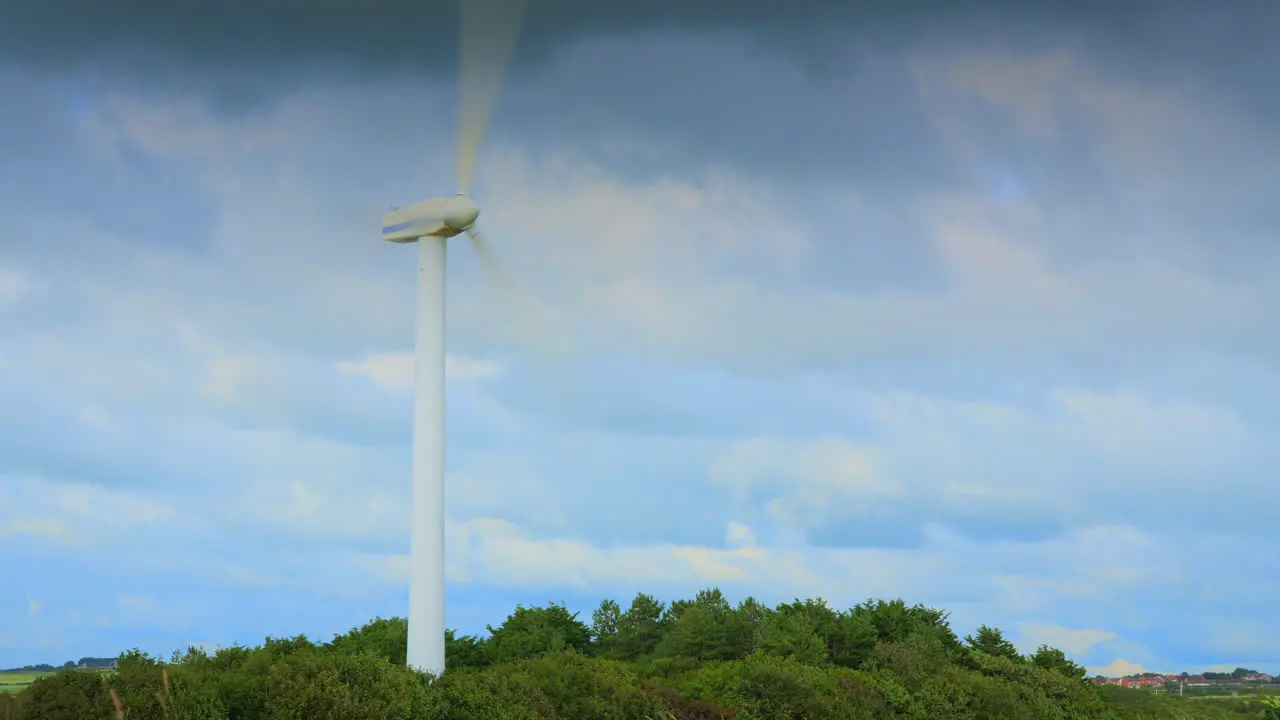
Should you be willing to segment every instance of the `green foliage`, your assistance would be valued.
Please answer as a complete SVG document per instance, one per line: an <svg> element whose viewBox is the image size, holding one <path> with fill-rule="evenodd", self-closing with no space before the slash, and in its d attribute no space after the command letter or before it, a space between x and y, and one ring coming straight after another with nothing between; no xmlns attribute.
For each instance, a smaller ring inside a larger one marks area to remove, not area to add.
<svg viewBox="0 0 1280 720"><path fill-rule="evenodd" d="M407 652L407 620L403 618L384 619L379 617L361 627L335 637L329 644L331 648L339 652L349 653L356 652L369 652L399 666L406 664Z"/></svg>
<svg viewBox="0 0 1280 720"><path fill-rule="evenodd" d="M941 611L900 601L869 600L845 612L817 600L797 600L771 609L749 598L734 606L716 589L666 605L647 595L637 595L626 610L613 600L600 603L588 627L562 605L517 609L487 637L445 635L449 672L437 679L406 668L407 626L403 618L377 619L319 645L303 637L267 640L258 647L229 647L210 655L193 648L164 662L135 650L119 656L114 674L67 669L39 679L21 694L0 696L0 720L115 718L113 692L132 720L598 720L831 720L1209 720L1280 719L1280 699L1261 696L1191 700L1086 683L1083 669L1058 649L1045 646L1022 658L999 630L984 625L960 642Z"/></svg>
<svg viewBox="0 0 1280 720"><path fill-rule="evenodd" d="M1013 660L1020 660L1020 655L1012 643L1004 637L1002 632L998 629L983 625L977 629L976 634L965 637L965 642L971 649L979 651L993 657L1001 657Z"/></svg>
<svg viewBox="0 0 1280 720"><path fill-rule="evenodd" d="M653 654L667 626L664 619L668 608L652 596L640 593L632 601L628 609L620 619L614 649L607 657L623 660L634 661Z"/></svg>
<svg viewBox="0 0 1280 720"><path fill-rule="evenodd" d="M21 718L25 720L65 720L69 718L84 718L90 720L108 717L113 708L103 674L92 671L65 669L53 674L38 678L22 693L24 697Z"/></svg>
<svg viewBox="0 0 1280 720"><path fill-rule="evenodd" d="M1085 679L1087 672L1084 667L1069 659L1063 651L1042 644L1029 658L1030 662L1034 665L1043 669L1053 671L1072 679L1081 680Z"/></svg>
<svg viewBox="0 0 1280 720"><path fill-rule="evenodd" d="M544 653L570 649L587 652L591 645L591 630L577 618L577 613L570 613L563 605L551 604L544 608L535 607L527 608L520 606L497 628L489 627L490 636L488 643L490 654L496 662L507 662L528 658Z"/></svg>
<svg viewBox="0 0 1280 720"><path fill-rule="evenodd" d="M779 720L819 718L869 720L880 716L875 714L878 700L874 692L864 690L861 703L850 703L850 689L858 684L855 676L844 670L819 668L796 660L757 652L740 661L710 663L683 678L677 686L682 693L693 699L708 701L737 711L734 717L740 720Z"/></svg>
<svg viewBox="0 0 1280 720"><path fill-rule="evenodd" d="M745 601L737 608L732 607L718 589L700 591L691 603L672 603L677 612L670 614L664 628L665 632L654 650L655 657L684 657L702 660L730 660L743 658L752 651L756 633L767 611L752 600Z"/></svg>
<svg viewBox="0 0 1280 720"><path fill-rule="evenodd" d="M472 667L482 667L492 663L493 658L489 651L489 647L485 640L476 636L468 635L457 636L454 630L446 630L445 645L447 667L455 668Z"/></svg>
<svg viewBox="0 0 1280 720"><path fill-rule="evenodd" d="M495 667L491 672L509 686L518 689L524 696L536 699L540 707L553 711L545 716L566 720L594 720L598 718L616 718L620 720L642 720L661 714L665 709L660 702L645 691L635 673L627 666L616 661L587 657L573 651L562 651L547 654L508 666Z"/></svg>
<svg viewBox="0 0 1280 720"><path fill-rule="evenodd" d="M370 652L324 653L314 648L285 655L268 670L269 681L263 693L264 720L289 720L295 718L322 720L410 720L421 716L426 706L426 687L418 677L392 665L389 661Z"/></svg>
<svg viewBox="0 0 1280 720"><path fill-rule="evenodd" d="M27 703L28 693L24 692L11 694L7 693L0 693L0 720L19 720L26 715L25 708Z"/></svg>
<svg viewBox="0 0 1280 720"><path fill-rule="evenodd" d="M619 653L619 633L622 622L622 610L618 603L611 599L604 599L592 615L592 636L599 654L603 657L616 657Z"/></svg>
<svg viewBox="0 0 1280 720"><path fill-rule="evenodd" d="M871 625L877 642L903 642L911 635L926 634L935 636L948 658L955 659L961 656L962 645L949 625L947 612L917 604L909 607L900 598L891 601L869 600L857 606L850 611L855 618L860 618Z"/></svg>
<svg viewBox="0 0 1280 720"><path fill-rule="evenodd" d="M756 649L768 654L797 661L809 665L823 665L830 659L827 645L819 634L816 622L810 615L802 612L796 613L776 612L768 615L761 624L756 634L755 641Z"/></svg>

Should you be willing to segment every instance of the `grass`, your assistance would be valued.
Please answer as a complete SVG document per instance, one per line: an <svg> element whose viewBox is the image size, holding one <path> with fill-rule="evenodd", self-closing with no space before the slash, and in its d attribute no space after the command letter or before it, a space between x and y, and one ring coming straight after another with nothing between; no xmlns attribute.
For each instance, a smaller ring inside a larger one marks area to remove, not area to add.
<svg viewBox="0 0 1280 720"><path fill-rule="evenodd" d="M0 693L16 693L22 691L36 679L50 673L38 672L24 672L0 672Z"/></svg>

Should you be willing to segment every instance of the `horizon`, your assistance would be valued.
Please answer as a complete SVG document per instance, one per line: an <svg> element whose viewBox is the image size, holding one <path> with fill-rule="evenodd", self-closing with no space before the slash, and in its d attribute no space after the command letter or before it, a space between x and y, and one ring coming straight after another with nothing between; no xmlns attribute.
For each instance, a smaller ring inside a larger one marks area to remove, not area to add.
<svg viewBox="0 0 1280 720"><path fill-rule="evenodd" d="M586 615L603 597L688 597L704 586L771 604L814 595L843 608L873 596L946 609L958 635L998 626L1023 653L1047 643L1087 668L1280 668L1280 559L1266 550L1273 535L1280 346L1266 330L1280 303L1280 219L1272 196L1280 181L1277 9L1245 0L1225 14L1189 2L917 3L912 13L828 0L799 0L786 12L766 2L652 3L608 14L580 0L530 2L527 25L482 150L475 193L486 238L523 293L520 307L489 279L468 244L451 242L448 275L447 626L473 635L520 605L560 602ZM379 0L361 11L339 2L303 16L304 0L285 0L269 28L244 4L224 3L182 16L142 2L105 19L85 0L45 7L0 0L0 89L9 100L10 130L0 141L0 564L20 581L0 587L0 667L152 649L258 643L267 635L328 638L379 616L406 616L415 250L378 240L382 212L454 190L454 2ZM448 42L404 42L428 27Z"/></svg>

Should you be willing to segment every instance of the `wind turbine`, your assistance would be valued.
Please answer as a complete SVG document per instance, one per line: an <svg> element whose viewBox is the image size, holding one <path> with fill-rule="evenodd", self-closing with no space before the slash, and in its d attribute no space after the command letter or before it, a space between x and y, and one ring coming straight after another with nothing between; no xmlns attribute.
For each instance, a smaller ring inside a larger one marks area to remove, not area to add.
<svg viewBox="0 0 1280 720"><path fill-rule="evenodd" d="M458 193L450 198L432 198L390 212L383 217L382 238L395 243L418 243L417 318L415 358L411 567L407 662L412 668L439 676L445 671L444 578L445 496L444 481L445 427L445 277L447 240L465 233L491 272L497 266L475 224L481 209L471 197L477 154L517 36L526 0L461 0L461 16L458 140Z"/></svg>

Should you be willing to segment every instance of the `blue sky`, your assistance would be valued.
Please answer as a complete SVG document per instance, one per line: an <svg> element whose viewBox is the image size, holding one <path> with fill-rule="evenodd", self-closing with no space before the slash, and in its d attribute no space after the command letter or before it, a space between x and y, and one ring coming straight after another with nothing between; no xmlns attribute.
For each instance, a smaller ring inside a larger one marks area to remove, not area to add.
<svg viewBox="0 0 1280 720"><path fill-rule="evenodd" d="M1277 290L1280 158L1270 65L1222 39L1263 18L1222 19L1148 5L1116 31L1052 14L1003 22L998 12L968 36L926 15L886 30L815 1L768 42L768 16L679 19L679 10L551 32L534 2L527 48L493 125L477 182L486 233L524 293L518 305L487 280L466 244L452 248L449 281L449 626L476 633L518 604L564 601L579 609L644 591L670 599L710 586L775 602L817 595L845 608L868 597L900 597L949 609L958 631L996 624L1025 649L1049 642L1094 669L1199 670L1240 665L1280 672L1280 555L1276 554ZM0 568L0 666L193 645L216 646L302 632L320 638L406 609L414 251L376 240L387 207L453 191L453 90L444 68L371 54L367 66L213 59L115 28L117 44L63 61L13 45L0 58L7 130L0 144Z"/></svg>

